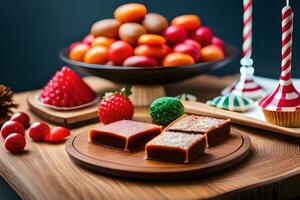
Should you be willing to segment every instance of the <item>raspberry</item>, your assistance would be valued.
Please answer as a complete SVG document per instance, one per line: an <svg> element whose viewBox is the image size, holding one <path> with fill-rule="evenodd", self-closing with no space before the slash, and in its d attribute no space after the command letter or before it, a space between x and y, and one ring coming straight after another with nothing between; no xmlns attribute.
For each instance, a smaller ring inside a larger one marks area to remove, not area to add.
<svg viewBox="0 0 300 200"><path fill-rule="evenodd" d="M56 72L52 78L47 84L44 88L40 95L40 99L43 103L54 106L59 107L73 107L82 105L88 103L92 101L96 98L96 94L92 90L79 76L68 67L63 67L60 71Z"/></svg>

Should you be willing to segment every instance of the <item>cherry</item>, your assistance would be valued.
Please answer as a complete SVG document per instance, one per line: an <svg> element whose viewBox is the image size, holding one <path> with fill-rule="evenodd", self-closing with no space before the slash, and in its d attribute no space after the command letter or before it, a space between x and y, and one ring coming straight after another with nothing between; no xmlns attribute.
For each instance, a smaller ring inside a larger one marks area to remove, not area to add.
<svg viewBox="0 0 300 200"><path fill-rule="evenodd" d="M26 141L24 136L18 133L11 133L5 140L5 148L10 152L14 154L22 152L26 145Z"/></svg>
<svg viewBox="0 0 300 200"><path fill-rule="evenodd" d="M5 138L12 133L18 133L22 135L25 135L25 131L24 126L20 123L16 121L8 121L4 123L1 129L1 133L4 138Z"/></svg>
<svg viewBox="0 0 300 200"><path fill-rule="evenodd" d="M28 126L30 122L30 118L26 113L22 112L18 112L16 113L12 116L10 120L13 121L19 122L20 123L25 127L27 127Z"/></svg>
<svg viewBox="0 0 300 200"><path fill-rule="evenodd" d="M68 129L64 127L56 127L52 128L50 132L46 135L45 140L45 141L52 142L57 142L64 141L66 137L70 136L71 133L70 133L69 129Z"/></svg>
<svg viewBox="0 0 300 200"><path fill-rule="evenodd" d="M36 122L32 124L29 128L28 133L30 138L34 141L39 142L44 141L44 140L46 136L50 131L50 129L48 125L46 123L42 122Z"/></svg>

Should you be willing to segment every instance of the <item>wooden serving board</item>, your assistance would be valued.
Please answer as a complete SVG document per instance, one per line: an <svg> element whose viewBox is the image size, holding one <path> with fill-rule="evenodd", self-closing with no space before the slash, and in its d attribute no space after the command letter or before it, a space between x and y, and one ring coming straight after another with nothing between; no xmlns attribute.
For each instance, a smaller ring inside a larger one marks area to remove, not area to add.
<svg viewBox="0 0 300 200"><path fill-rule="evenodd" d="M236 164L246 157L250 151L251 143L249 137L241 131L236 129L233 129L229 138L217 145L206 149L205 153L188 164L179 164L146 160L144 158L145 154L143 148L142 150L130 153L120 151L89 143L88 138L88 130L70 138L66 144L66 150L73 161L81 166L89 169L98 172L119 177L142 179L172 179L185 178L199 176L208 174L223 170Z"/></svg>
<svg viewBox="0 0 300 200"><path fill-rule="evenodd" d="M290 128L274 125L262 120L247 116L245 114L241 113L233 112L213 107L203 103L199 102L195 102L181 101L184 105L185 109L186 112L192 114L204 115L214 117L225 118L229 118L235 123L243 125L261 129L270 131L299 138L300 138L300 129L296 128Z"/></svg>
<svg viewBox="0 0 300 200"><path fill-rule="evenodd" d="M29 106L31 110L42 118L53 123L61 125L68 127L78 127L90 122L94 122L98 121L97 110L98 105L96 103L90 106L79 109L66 111L62 110L55 110L44 106L37 100L36 95L41 91L33 91L29 96L27 100ZM84 78L85 82L100 96L108 91L115 91L118 87L114 84L109 81L95 77L88 77Z"/></svg>

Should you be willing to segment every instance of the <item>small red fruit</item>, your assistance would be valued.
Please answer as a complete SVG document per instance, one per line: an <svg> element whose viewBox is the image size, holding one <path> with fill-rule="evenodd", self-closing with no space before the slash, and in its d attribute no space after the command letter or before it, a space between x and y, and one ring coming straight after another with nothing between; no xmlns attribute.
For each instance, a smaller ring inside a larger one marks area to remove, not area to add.
<svg viewBox="0 0 300 200"><path fill-rule="evenodd" d="M133 49L130 44L126 43L128 42L120 41L116 41L110 46L109 51L109 60L113 62L113 63L117 65L122 66L123 62L129 57L133 55Z"/></svg>
<svg viewBox="0 0 300 200"><path fill-rule="evenodd" d="M48 125L46 123L42 122L36 122L32 124L29 128L28 133L30 138L34 141L35 141L39 142L44 141L44 140L46 136L50 131L50 129Z"/></svg>
<svg viewBox="0 0 300 200"><path fill-rule="evenodd" d="M8 121L4 123L1 129L1 133L4 138L5 138L9 135L13 133L18 133L22 135L25 135L25 131L24 127L21 123L14 121Z"/></svg>
<svg viewBox="0 0 300 200"><path fill-rule="evenodd" d="M164 32L164 34L163 34L166 39L168 43L172 44L176 44L181 42L185 40L186 38L187 40L187 32L183 28L176 26L169 26Z"/></svg>
<svg viewBox="0 0 300 200"><path fill-rule="evenodd" d="M201 47L200 43L194 40L190 39L186 39L183 43L184 44L190 45L195 47L200 50L198 51L200 51Z"/></svg>
<svg viewBox="0 0 300 200"><path fill-rule="evenodd" d="M27 127L29 125L30 119L30 118L26 113L22 112L18 112L16 113L12 116L10 120L13 121L14 121L21 123L24 127Z"/></svg>
<svg viewBox="0 0 300 200"><path fill-rule="evenodd" d="M147 56L133 56L128 58L124 61L123 66L140 67L153 67L157 66L157 62L154 58Z"/></svg>
<svg viewBox="0 0 300 200"><path fill-rule="evenodd" d="M197 41L203 46L204 46L208 45L212 43L213 36L213 32L212 31L209 27L204 27L204 26L199 28L192 34L191 39L193 39Z"/></svg>
<svg viewBox="0 0 300 200"><path fill-rule="evenodd" d="M92 43L95 38L94 37L92 34L89 34L85 36L82 41L83 43L89 45L90 47Z"/></svg>
<svg viewBox="0 0 300 200"><path fill-rule="evenodd" d="M171 49L168 45L164 44L165 45L162 45L165 50L165 55L166 55L172 52L172 47Z"/></svg>
<svg viewBox="0 0 300 200"><path fill-rule="evenodd" d="M26 141L24 136L18 133L11 133L5 140L5 148L10 152L14 154L15 154L19 153L23 151L26 145Z"/></svg>
<svg viewBox="0 0 300 200"><path fill-rule="evenodd" d="M105 124L108 124L113 122L122 120L127 119L132 119L134 111L133 103L129 100L128 96L130 95L130 87L126 87L125 91L120 93L109 95L111 96L105 97L103 98L99 105L98 110L98 115L101 122Z"/></svg>
<svg viewBox="0 0 300 200"><path fill-rule="evenodd" d="M197 47L190 45L186 44L182 43L184 44L179 44L174 47L174 52L180 53L184 53L190 55L194 60L196 63L200 58L200 51Z"/></svg>
<svg viewBox="0 0 300 200"><path fill-rule="evenodd" d="M212 41L212 45L213 44L219 47L224 51L225 47L224 41L221 39L217 37L213 37Z"/></svg>
<svg viewBox="0 0 300 200"><path fill-rule="evenodd" d="M82 42L75 42L69 45L69 52L71 52L74 47L80 44L82 44Z"/></svg>
<svg viewBox="0 0 300 200"><path fill-rule="evenodd" d="M44 140L48 142L59 142L64 141L67 137L71 135L70 131L68 131L70 130L64 127L55 127L51 129L46 136Z"/></svg>

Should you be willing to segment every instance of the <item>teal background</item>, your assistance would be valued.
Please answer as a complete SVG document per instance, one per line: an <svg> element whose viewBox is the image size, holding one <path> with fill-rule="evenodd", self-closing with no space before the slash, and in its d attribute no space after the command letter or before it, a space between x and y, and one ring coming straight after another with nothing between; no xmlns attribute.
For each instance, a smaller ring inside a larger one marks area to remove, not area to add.
<svg viewBox="0 0 300 200"><path fill-rule="evenodd" d="M112 17L113 10L119 5L130 1L105 0L21 0L17 1L9 0L1 0L0 7L0 82L10 86L16 91L30 90L42 87L50 78L54 72L60 68L63 64L58 57L59 50L71 43L80 39L89 32L90 25L99 19ZM193 13L201 16L203 24L212 27L216 35L221 37L228 43L241 47L242 0L150 0L145 1L134 1L145 3L149 11L163 14L170 20L175 16L187 13ZM281 30L281 9L284 4L284 0L254 0L254 33L253 55L257 75L277 78L280 72ZM293 76L300 78L300 1L290 0L295 13L294 37ZM0 199L16 199L17 197L0 177ZM235 73L239 72L239 57L233 63L222 69L212 72L219 75Z"/></svg>
<svg viewBox="0 0 300 200"><path fill-rule="evenodd" d="M1 8L0 12L1 28L0 34L1 42L0 55L1 59L0 76L0 82L7 84L17 91L29 90L42 87L50 78L54 72L60 68L63 64L58 57L59 50L71 43L80 39L89 32L90 25L99 19L112 17L112 13L117 6L129 1L105 0L52 0L48 1L34 0L19 1L1 0ZM203 24L212 27L216 35L222 37L228 43L241 47L242 15L241 10L242 0L174 0L170 1L152 0L147 1L138 1L146 4L150 12L156 12L161 13L169 19L181 14L190 13L198 14L202 19ZM254 34L253 55L257 75L272 77L277 78L280 72L281 18L281 9L284 4L285 0L256 0L254 3ZM300 25L300 2L295 0L290 0L295 13L293 71L294 77L300 77ZM220 75L224 74L237 73L239 70L239 58L235 62L222 69L212 72Z"/></svg>

